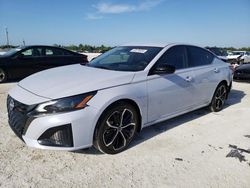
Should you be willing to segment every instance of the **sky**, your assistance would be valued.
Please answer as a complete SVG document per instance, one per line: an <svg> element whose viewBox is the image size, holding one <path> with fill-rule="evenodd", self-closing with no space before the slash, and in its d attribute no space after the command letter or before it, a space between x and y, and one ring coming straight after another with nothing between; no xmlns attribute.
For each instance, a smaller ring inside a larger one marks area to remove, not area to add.
<svg viewBox="0 0 250 188"><path fill-rule="evenodd" d="M59 44L64 45L77 44L103 45L114 46L129 43L171 43L173 42L195 44L200 46L241 47L250 47L250 0L129 0L125 1L111 0L27 0L0 0L0 45L6 44L6 37L5 30L8 29L10 44L15 45L20 45L24 39L26 44L44 44L48 45Z"/></svg>

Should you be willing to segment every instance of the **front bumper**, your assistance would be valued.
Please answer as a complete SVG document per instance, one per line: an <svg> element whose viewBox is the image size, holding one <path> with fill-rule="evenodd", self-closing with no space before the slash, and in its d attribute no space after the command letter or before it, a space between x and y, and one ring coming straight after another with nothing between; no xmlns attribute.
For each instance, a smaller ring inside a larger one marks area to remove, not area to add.
<svg viewBox="0 0 250 188"><path fill-rule="evenodd" d="M7 102L9 121L10 126L17 136L25 142L28 146L38 148L45 149L62 150L66 150L70 151L85 148L92 146L94 130L98 117L98 110L93 107L89 106L81 110L64 113L39 116L35 117L29 116L25 109L33 105L27 105L15 100L11 97L8 97ZM12 108L10 103L11 99L15 101L14 108Z"/></svg>

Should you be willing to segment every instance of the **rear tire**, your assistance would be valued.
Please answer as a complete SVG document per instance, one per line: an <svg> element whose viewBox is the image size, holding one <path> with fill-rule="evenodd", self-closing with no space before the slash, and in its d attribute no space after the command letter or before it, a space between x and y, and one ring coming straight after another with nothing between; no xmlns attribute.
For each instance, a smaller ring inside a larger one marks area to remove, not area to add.
<svg viewBox="0 0 250 188"><path fill-rule="evenodd" d="M7 81L7 75L5 71L1 68L0 69L0 83L2 83L6 81Z"/></svg>
<svg viewBox="0 0 250 188"><path fill-rule="evenodd" d="M133 139L136 133L137 127L138 129L139 121L138 114L134 106L128 103L123 102L119 102L114 104L104 111L99 120L95 131L94 138L94 147L100 151L104 153L110 154L114 154L119 153L125 150Z"/></svg>
<svg viewBox="0 0 250 188"><path fill-rule="evenodd" d="M226 84L222 83L220 84L219 84L215 91L211 102L209 106L209 109L213 112L218 112L222 110L226 99L227 98L227 94L228 90Z"/></svg>

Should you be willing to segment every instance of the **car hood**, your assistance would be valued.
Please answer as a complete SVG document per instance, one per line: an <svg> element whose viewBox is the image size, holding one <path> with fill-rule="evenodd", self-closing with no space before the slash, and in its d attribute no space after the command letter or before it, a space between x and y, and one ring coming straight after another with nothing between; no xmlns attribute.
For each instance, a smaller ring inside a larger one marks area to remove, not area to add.
<svg viewBox="0 0 250 188"><path fill-rule="evenodd" d="M75 95L92 91L108 88L121 85L127 84L131 82L134 76L135 72L126 72L106 70L102 69L84 66L76 64L78 65L73 65L56 68L51 69L37 73L30 76L21 81L18 85L24 89L36 95L47 98L54 99Z"/></svg>

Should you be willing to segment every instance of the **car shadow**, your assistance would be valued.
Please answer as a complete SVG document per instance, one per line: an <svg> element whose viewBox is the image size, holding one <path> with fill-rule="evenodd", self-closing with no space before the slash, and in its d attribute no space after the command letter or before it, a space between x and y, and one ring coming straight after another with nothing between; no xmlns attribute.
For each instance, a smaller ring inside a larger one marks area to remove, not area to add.
<svg viewBox="0 0 250 188"><path fill-rule="evenodd" d="M153 125L145 128L137 135L128 148L129 149L134 147L158 135L178 126L182 125L182 124L199 118L210 113L211 113L207 107L202 108L179 116ZM244 98L245 94L243 91L232 89L225 104L224 109L241 102L242 98ZM94 155L98 155L103 154L97 150L93 147L90 148L74 151L74 153L87 154Z"/></svg>
<svg viewBox="0 0 250 188"><path fill-rule="evenodd" d="M225 103L224 108L227 108L231 106L241 102L241 101L244 97L246 95L244 91L232 89L230 93L229 94L228 98Z"/></svg>

